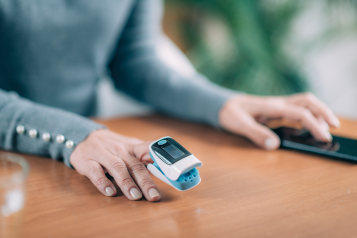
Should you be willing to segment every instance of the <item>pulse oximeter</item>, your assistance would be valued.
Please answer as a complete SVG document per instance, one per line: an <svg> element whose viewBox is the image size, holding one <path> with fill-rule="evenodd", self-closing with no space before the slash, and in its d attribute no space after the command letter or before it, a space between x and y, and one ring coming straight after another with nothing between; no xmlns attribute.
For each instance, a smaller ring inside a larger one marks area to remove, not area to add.
<svg viewBox="0 0 357 238"><path fill-rule="evenodd" d="M166 136L150 144L149 148L151 157L154 162L153 164L148 164L147 169L155 176L164 182L172 186L180 191L184 191L192 188L196 186L200 183L201 179L198 171L195 167L201 167L203 163L199 160L192 154L176 141L170 137Z"/></svg>

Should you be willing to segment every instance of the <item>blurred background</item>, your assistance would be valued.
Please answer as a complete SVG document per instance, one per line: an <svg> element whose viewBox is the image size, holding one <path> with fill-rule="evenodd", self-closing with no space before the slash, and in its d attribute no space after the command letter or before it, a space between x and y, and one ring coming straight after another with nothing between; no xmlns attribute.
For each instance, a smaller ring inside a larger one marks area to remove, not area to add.
<svg viewBox="0 0 357 238"><path fill-rule="evenodd" d="M193 74L194 70L187 59L192 63L196 70L205 75L214 83L236 90L258 95L285 95L293 93L309 91L314 93L329 106L340 116L357 119L357 0L351 0L298 0L166 0L163 24L164 31L169 39L164 38L158 48L158 53L166 63L183 74ZM150 108L140 104L121 94L117 95L111 88L109 80L103 83L100 90L104 96L99 103L101 110L99 114L106 118L112 115L133 115L150 113ZM113 103L114 93L117 101L115 109L109 109L108 105ZM112 90L111 94L107 93Z"/></svg>

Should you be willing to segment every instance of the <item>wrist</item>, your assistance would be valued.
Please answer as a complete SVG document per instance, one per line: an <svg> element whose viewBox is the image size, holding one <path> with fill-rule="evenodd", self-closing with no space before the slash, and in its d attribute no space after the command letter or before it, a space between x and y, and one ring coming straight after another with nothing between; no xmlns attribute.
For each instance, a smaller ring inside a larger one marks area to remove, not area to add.
<svg viewBox="0 0 357 238"><path fill-rule="evenodd" d="M78 135L75 146L71 152L65 155L64 160L65 164L69 167L74 168L71 163L71 159L76 152L85 144L85 142L89 140L89 138L96 137L98 136L96 135L102 131L106 131L107 129L103 125L97 124L99 126L92 128L92 130L87 131L83 131L80 133L78 133Z"/></svg>
<svg viewBox="0 0 357 238"><path fill-rule="evenodd" d="M220 127L224 129L230 130L229 126L227 125L231 125L236 124L232 121L239 115L235 115L237 114L237 108L240 104L248 99L249 95L245 94L236 94L227 100L223 105L219 112L218 118L219 124Z"/></svg>

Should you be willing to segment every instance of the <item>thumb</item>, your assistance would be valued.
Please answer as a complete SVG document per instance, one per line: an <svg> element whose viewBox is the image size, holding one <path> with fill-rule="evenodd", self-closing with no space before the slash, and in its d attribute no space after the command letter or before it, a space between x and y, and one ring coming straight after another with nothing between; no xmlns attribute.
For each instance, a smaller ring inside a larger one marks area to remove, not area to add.
<svg viewBox="0 0 357 238"><path fill-rule="evenodd" d="M155 162L151 159L149 149L149 145L153 142L151 141L147 141L149 142L145 142L134 145L133 152L134 150L134 156L140 160L143 164L151 163Z"/></svg>
<svg viewBox="0 0 357 238"><path fill-rule="evenodd" d="M277 149L280 145L280 139L275 133L265 126L256 122L257 121L251 121L243 124L243 129L240 134L244 135L248 138L254 143L260 147L266 150L273 150Z"/></svg>

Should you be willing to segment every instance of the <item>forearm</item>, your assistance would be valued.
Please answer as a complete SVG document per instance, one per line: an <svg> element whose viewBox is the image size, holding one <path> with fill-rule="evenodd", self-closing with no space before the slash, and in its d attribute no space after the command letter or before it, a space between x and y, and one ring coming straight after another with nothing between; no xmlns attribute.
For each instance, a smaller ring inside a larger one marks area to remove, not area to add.
<svg viewBox="0 0 357 238"><path fill-rule="evenodd" d="M156 55L139 60L131 62L129 67L118 68L113 77L116 78L117 74L121 76L119 80L115 80L116 86L138 99L153 106L157 109L165 113L186 119L202 122L219 127L218 118L218 114L223 104L233 95L238 93L213 84L201 75L197 74L193 77L185 78L164 64Z"/></svg>
<svg viewBox="0 0 357 238"><path fill-rule="evenodd" d="M69 157L76 145L85 139L92 131L103 128L103 126L83 117L62 110L40 105L19 97L14 93L9 93L0 89L0 146L2 149L38 155L47 156L57 160L63 160L66 165L70 167Z"/></svg>
<svg viewBox="0 0 357 238"><path fill-rule="evenodd" d="M110 65L110 69L112 73L112 77L117 88L124 91L138 99L155 107L159 110L169 114L188 119L207 123L218 126L218 112L226 100L237 93L217 86L207 80L199 74L185 78L169 67L163 62L157 54L157 49L159 40L162 36L161 24L162 8L162 0L138 0L117 46L116 52Z"/></svg>

